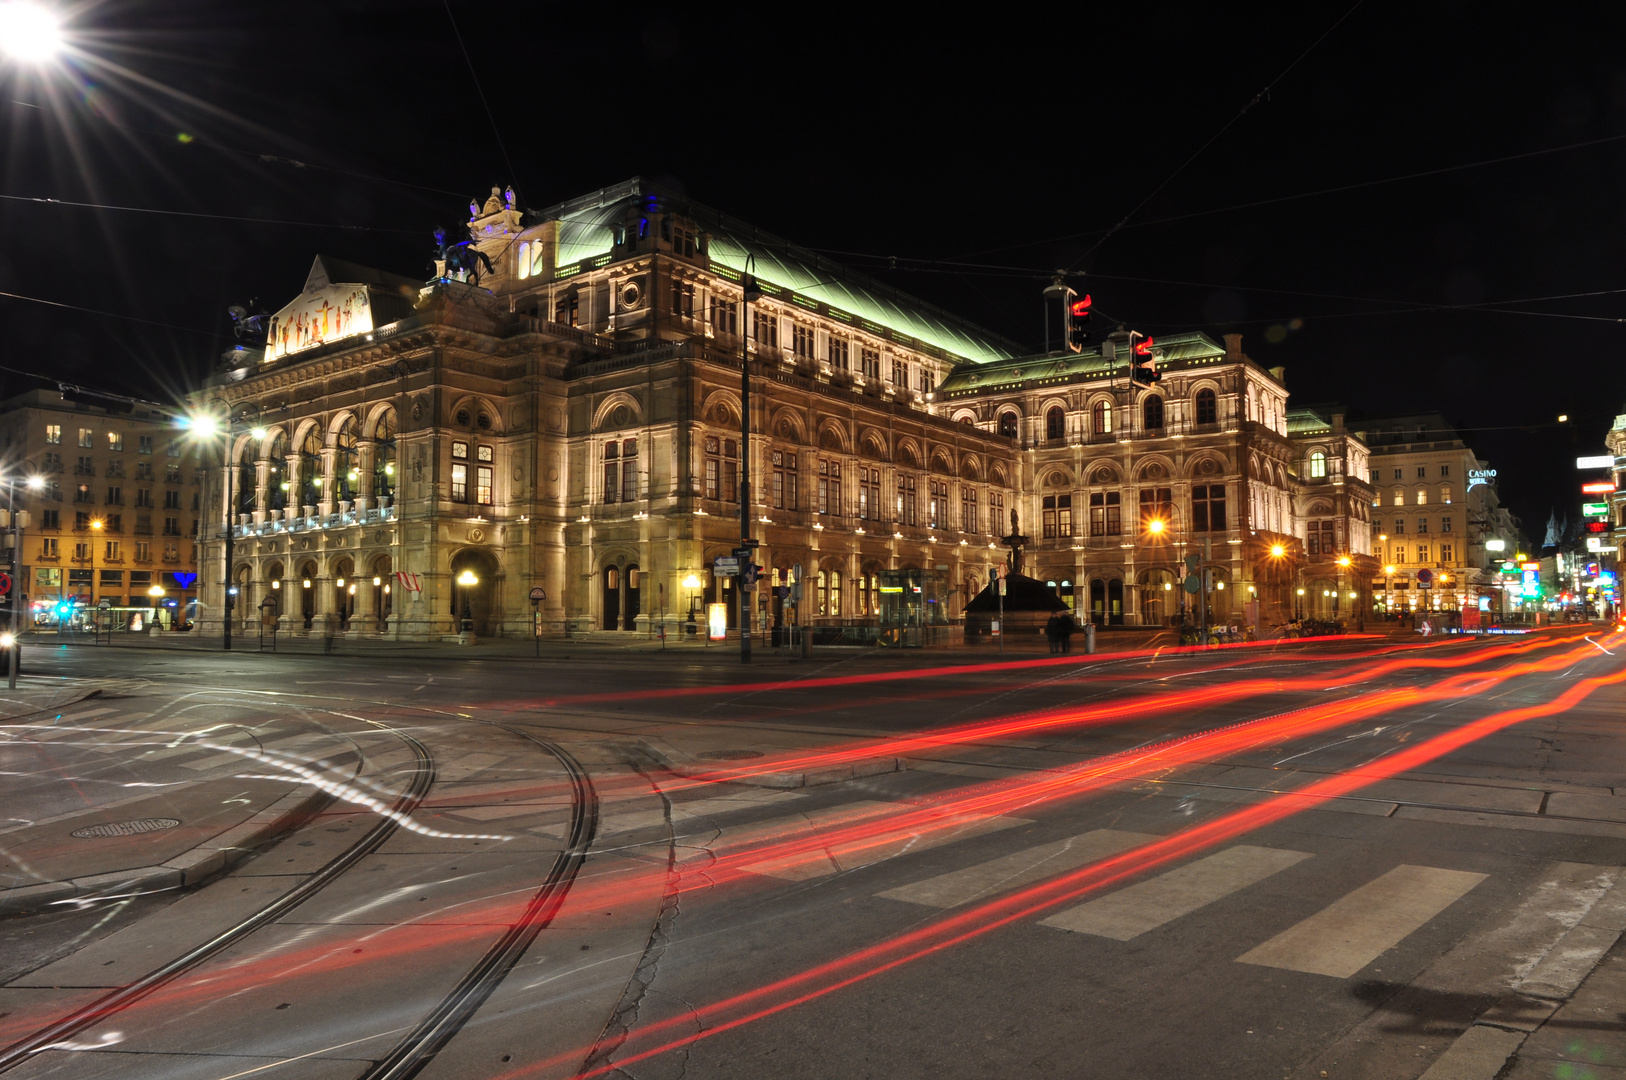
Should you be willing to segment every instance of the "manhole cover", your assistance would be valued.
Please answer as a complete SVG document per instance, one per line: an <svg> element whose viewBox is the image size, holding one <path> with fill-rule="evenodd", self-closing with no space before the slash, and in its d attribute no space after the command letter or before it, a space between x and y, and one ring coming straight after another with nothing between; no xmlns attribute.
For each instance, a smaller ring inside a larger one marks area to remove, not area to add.
<svg viewBox="0 0 1626 1080"><path fill-rule="evenodd" d="M131 821L94 825L73 831L71 835L77 838L105 838L136 835L169 829L181 824L180 819L160 818L146 818Z"/></svg>
<svg viewBox="0 0 1626 1080"><path fill-rule="evenodd" d="M696 756L702 759L713 760L740 760L764 757L762 752L750 750L718 750L700 753Z"/></svg>

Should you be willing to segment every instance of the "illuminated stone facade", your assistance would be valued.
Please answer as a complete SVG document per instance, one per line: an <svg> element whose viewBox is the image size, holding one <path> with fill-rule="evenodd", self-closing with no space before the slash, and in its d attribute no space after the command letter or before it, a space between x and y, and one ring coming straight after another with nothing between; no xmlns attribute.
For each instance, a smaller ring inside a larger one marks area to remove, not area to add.
<svg viewBox="0 0 1626 1080"><path fill-rule="evenodd" d="M113 401L71 400L55 390L33 390L0 404L0 443L4 448L4 474L12 480L5 491L11 506L30 514L19 565L22 592L32 605L50 601L53 612L37 612L41 627L56 625L55 606L70 599L81 614L106 599L112 609L126 609L115 620L122 629L131 624L131 609L157 609L164 627L185 622L196 598L197 526L205 466L196 443L175 427L168 411Z"/></svg>
<svg viewBox="0 0 1626 1080"><path fill-rule="evenodd" d="M1216 620L1241 620L1248 599L1263 600L1262 620L1281 621L1288 597L1273 549L1298 543L1299 448L1290 432L1283 381L1243 355L1234 337L1223 347L1196 333L1159 342L1165 378L1152 393L1127 388L1125 352L1023 358L1017 345L725 216L635 180L540 212L522 213L500 192L473 208L469 241L491 264L448 249L431 285L320 259L302 298L280 309L296 320L365 288L371 319L284 350L236 353L198 405L234 411L237 618L250 633L268 596L285 632L339 632L433 639L458 633L528 636L535 612L545 635L678 631L693 608L730 598L731 582L711 569L739 543L740 354L751 355L750 525L766 580L751 599L757 627L797 621L860 630L875 623L880 570L934 570L948 582L946 622L988 581L1015 518L1029 538L1027 572L1053 585L1077 611L1117 625L1159 624L1200 606ZM224 554L223 468L218 471L204 556L207 610L218 612ZM1209 588L1200 598L1176 591L1187 555L1201 555ZM799 565L803 598L794 611L776 590ZM745 271L754 273L763 295L744 305Z"/></svg>

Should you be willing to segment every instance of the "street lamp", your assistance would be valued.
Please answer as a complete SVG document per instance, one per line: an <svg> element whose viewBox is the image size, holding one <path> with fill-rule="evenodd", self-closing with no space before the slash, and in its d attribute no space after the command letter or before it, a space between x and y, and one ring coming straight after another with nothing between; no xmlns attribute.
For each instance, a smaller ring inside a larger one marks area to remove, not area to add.
<svg viewBox="0 0 1626 1080"><path fill-rule="evenodd" d="M690 572L683 580L682 585L691 592L687 618L687 632L691 634L696 633L696 607L699 590L703 587L700 579L694 572Z"/></svg>
<svg viewBox="0 0 1626 1080"><path fill-rule="evenodd" d="M235 591L233 587L233 574L236 508L234 504L234 482L237 469L233 460L232 443L236 430L233 425L232 406L221 399L215 399L226 408L224 423L212 415L205 413L192 414L177 423L194 435L206 439L225 434L223 459L226 475L224 510L226 518L224 554L223 604L223 649L230 652L232 646L232 615L235 604ZM267 429L256 423L249 432L254 439L263 441ZM199 543L203 539L200 528Z"/></svg>
<svg viewBox="0 0 1626 1080"><path fill-rule="evenodd" d="M43 63L55 57L63 46L60 24L54 12L40 4L13 0L0 3L0 49L13 59L31 63Z"/></svg>

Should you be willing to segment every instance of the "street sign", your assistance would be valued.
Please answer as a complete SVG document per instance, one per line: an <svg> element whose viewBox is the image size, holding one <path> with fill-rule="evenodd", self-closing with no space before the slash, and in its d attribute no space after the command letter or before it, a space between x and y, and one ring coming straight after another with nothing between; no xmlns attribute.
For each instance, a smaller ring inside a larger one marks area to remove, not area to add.
<svg viewBox="0 0 1626 1080"><path fill-rule="evenodd" d="M1612 468L1616 462L1613 454L1607 455L1586 456L1577 458L1576 466L1578 470L1607 469Z"/></svg>
<svg viewBox="0 0 1626 1080"><path fill-rule="evenodd" d="M1433 575L1431 570L1425 568L1417 571L1416 578L1419 588L1432 588Z"/></svg>
<svg viewBox="0 0 1626 1080"><path fill-rule="evenodd" d="M1198 570L1201 560L1199 556L1195 554L1188 554L1185 558L1185 565L1188 572L1194 573ZM1195 592L1195 590L1187 590Z"/></svg>
<svg viewBox="0 0 1626 1080"><path fill-rule="evenodd" d="M1593 517L1607 517L1609 513L1608 504L1600 502L1588 502L1583 504L1582 511L1584 516Z"/></svg>
<svg viewBox="0 0 1626 1080"><path fill-rule="evenodd" d="M96 605L100 608L105 609L111 608L112 604L108 598L104 598Z"/></svg>
<svg viewBox="0 0 1626 1080"><path fill-rule="evenodd" d="M733 577L739 574L740 561L739 557L719 556L714 559L714 573L721 577Z"/></svg>
<svg viewBox="0 0 1626 1080"><path fill-rule="evenodd" d="M10 593L12 586L12 579L8 573L0 572L0 596L7 595Z"/></svg>
<svg viewBox="0 0 1626 1080"><path fill-rule="evenodd" d="M1186 593L1194 595L1198 594L1201 590L1201 578L1194 573L1186 576L1183 582L1182 588Z"/></svg>
<svg viewBox="0 0 1626 1080"><path fill-rule="evenodd" d="M532 602L539 602L546 599L544 587L533 587L530 591L529 597Z"/></svg>

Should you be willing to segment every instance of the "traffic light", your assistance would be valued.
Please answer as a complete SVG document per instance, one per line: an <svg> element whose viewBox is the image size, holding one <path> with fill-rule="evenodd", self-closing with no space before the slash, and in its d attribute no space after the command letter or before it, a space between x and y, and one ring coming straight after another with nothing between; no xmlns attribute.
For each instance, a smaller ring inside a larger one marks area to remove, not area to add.
<svg viewBox="0 0 1626 1080"><path fill-rule="evenodd" d="M1149 386L1161 380L1161 375L1156 369L1156 359L1153 352L1154 338L1148 337L1135 344L1130 371L1131 382L1138 385Z"/></svg>
<svg viewBox="0 0 1626 1080"><path fill-rule="evenodd" d="M1091 297L1087 294L1081 298L1073 300L1068 307L1067 347L1073 352L1082 352L1085 345L1091 340Z"/></svg>

